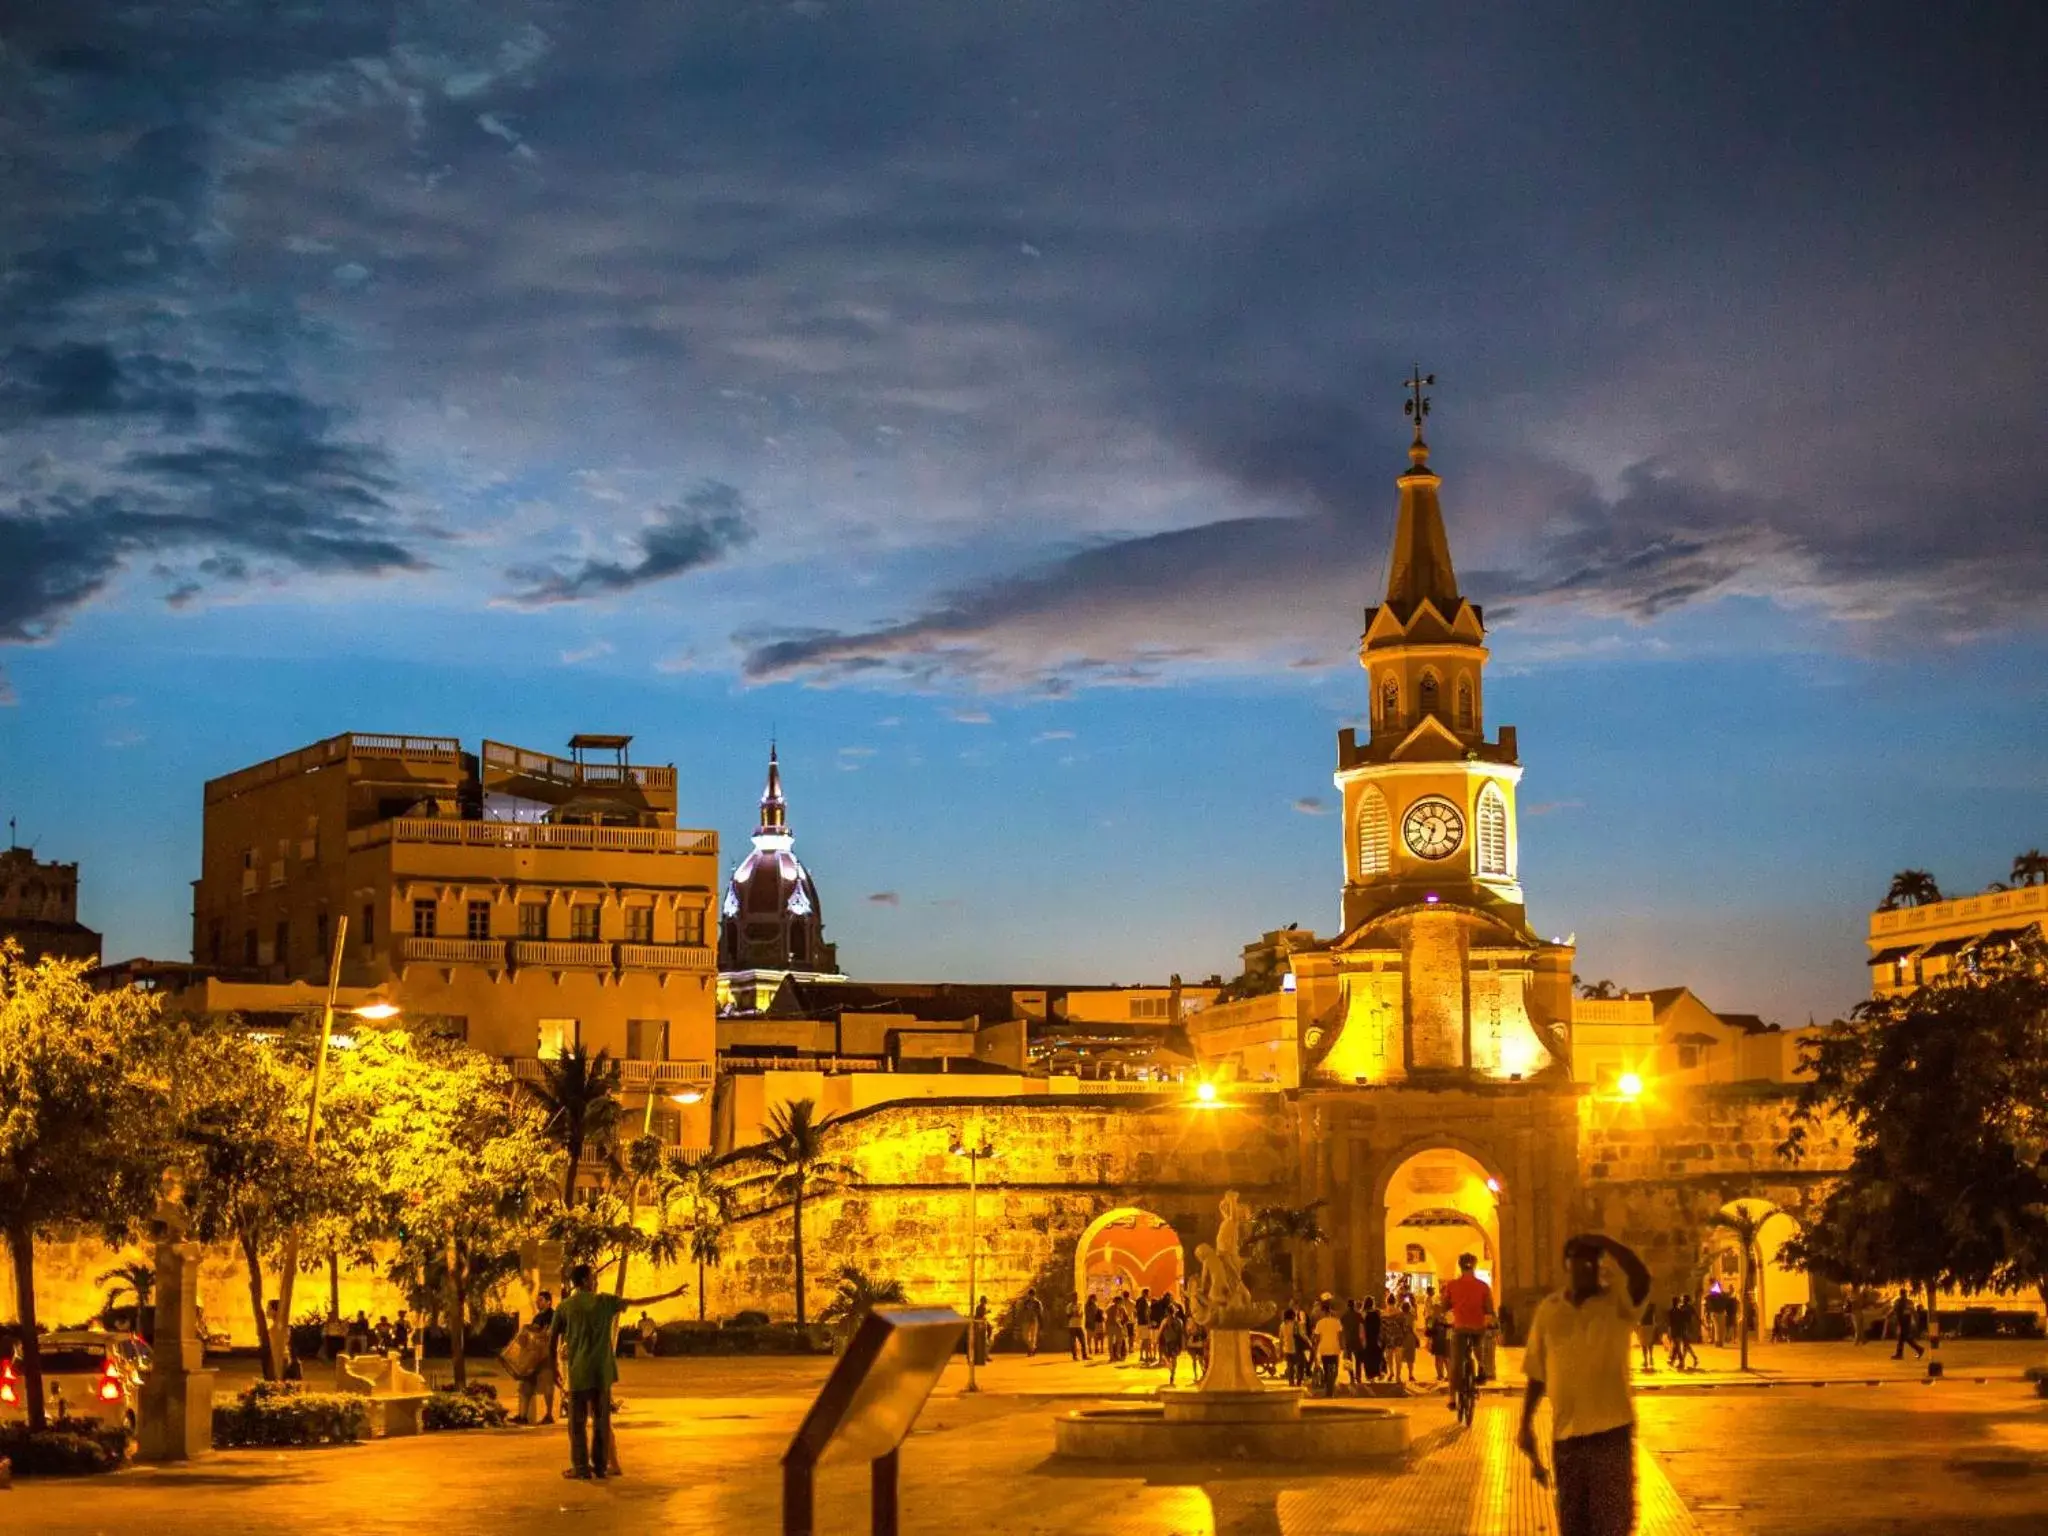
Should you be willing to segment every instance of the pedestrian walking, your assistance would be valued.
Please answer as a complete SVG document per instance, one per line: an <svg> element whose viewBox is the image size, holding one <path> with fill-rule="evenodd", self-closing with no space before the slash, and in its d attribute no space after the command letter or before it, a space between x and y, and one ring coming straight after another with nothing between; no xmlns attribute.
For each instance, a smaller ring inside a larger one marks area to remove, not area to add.
<svg viewBox="0 0 2048 1536"><path fill-rule="evenodd" d="M1914 1304L1908 1292L1902 1288L1892 1307L1892 1319L1895 1326L1896 1342L1893 1358L1897 1360L1902 1359L1906 1348L1911 1346L1917 1359L1926 1352L1916 1336L1916 1316Z"/></svg>
<svg viewBox="0 0 2048 1536"><path fill-rule="evenodd" d="M503 1354L518 1386L518 1422L525 1424L546 1424L554 1422L554 1407L558 1378L553 1326L555 1311L552 1294L544 1289L537 1294L535 1314ZM536 1405L541 1411L539 1418L535 1416Z"/></svg>
<svg viewBox="0 0 2048 1536"><path fill-rule="evenodd" d="M1185 1325L1178 1308L1171 1308L1157 1328L1157 1347L1161 1359L1168 1369L1168 1386L1175 1385L1178 1363L1186 1341Z"/></svg>
<svg viewBox="0 0 2048 1536"><path fill-rule="evenodd" d="M1330 1302L1321 1303L1312 1331L1317 1369L1317 1380L1325 1397L1335 1397L1337 1375L1344 1338L1343 1323L1334 1311Z"/></svg>
<svg viewBox="0 0 2048 1536"><path fill-rule="evenodd" d="M1087 1354L1097 1358L1105 1356L1107 1352L1107 1314L1097 1298L1091 1294L1084 1303L1084 1326L1087 1339Z"/></svg>
<svg viewBox="0 0 2048 1536"><path fill-rule="evenodd" d="M1291 1386L1300 1386L1298 1369L1297 1340L1298 1324L1294 1307L1290 1305L1283 1309L1277 1337L1281 1356L1285 1364L1287 1384Z"/></svg>
<svg viewBox="0 0 2048 1536"><path fill-rule="evenodd" d="M1450 1350L1448 1314L1440 1295L1433 1295L1430 1300L1427 1320L1428 1346L1433 1358L1435 1380L1439 1383L1447 1382Z"/></svg>
<svg viewBox="0 0 2048 1536"><path fill-rule="evenodd" d="M1017 1306L1017 1316L1027 1358L1033 1357L1037 1353L1043 1317L1043 1307L1035 1293L1035 1288L1028 1288Z"/></svg>
<svg viewBox="0 0 2048 1536"><path fill-rule="evenodd" d="M412 1332L406 1312L400 1312L392 1324L393 1347L401 1358L405 1355L411 1344Z"/></svg>
<svg viewBox="0 0 2048 1536"><path fill-rule="evenodd" d="M1387 1335L1386 1318L1378 1301L1369 1298L1361 1315L1361 1336L1363 1347L1363 1365L1367 1381L1379 1381L1387 1375Z"/></svg>
<svg viewBox="0 0 2048 1536"><path fill-rule="evenodd" d="M970 1346L973 1363L978 1366L988 1365L992 1331L990 1320L988 1298L984 1295L978 1298L972 1311L970 1323Z"/></svg>
<svg viewBox="0 0 2048 1536"><path fill-rule="evenodd" d="M1647 1373L1656 1373L1655 1356L1659 1333L1656 1306L1653 1300L1645 1302L1637 1326L1637 1332L1641 1358L1641 1368Z"/></svg>
<svg viewBox="0 0 2048 1536"><path fill-rule="evenodd" d="M561 1343L570 1393L570 1435L571 1465L562 1475L574 1479L604 1478L615 1463L611 1427L611 1392L618 1375L612 1337L615 1320L630 1308L643 1307L681 1295L686 1285L646 1297L627 1298L596 1292L592 1266L578 1263L571 1272L572 1291L555 1310L549 1330L550 1339Z"/></svg>
<svg viewBox="0 0 2048 1536"><path fill-rule="evenodd" d="M1383 1324L1392 1376L1396 1384L1414 1384L1418 1340L1412 1296L1403 1295L1397 1305L1390 1310Z"/></svg>
<svg viewBox="0 0 2048 1536"><path fill-rule="evenodd" d="M1539 1304L1529 1330L1523 1363L1527 1385L1517 1444L1545 1478L1534 1434L1536 1409L1547 1394L1552 1404L1552 1457L1559 1536L1627 1536L1634 1523L1633 1411L1629 1373L1630 1346L1651 1286L1648 1270L1632 1250L1604 1234L1583 1234L1568 1240L1564 1251L1569 1283ZM1622 1287L1602 1285L1602 1257L1612 1257L1627 1281Z"/></svg>
<svg viewBox="0 0 2048 1536"><path fill-rule="evenodd" d="M1070 1300L1065 1316L1065 1326L1068 1338L1071 1358L1076 1361L1087 1359L1087 1344L1083 1313L1077 1300Z"/></svg>

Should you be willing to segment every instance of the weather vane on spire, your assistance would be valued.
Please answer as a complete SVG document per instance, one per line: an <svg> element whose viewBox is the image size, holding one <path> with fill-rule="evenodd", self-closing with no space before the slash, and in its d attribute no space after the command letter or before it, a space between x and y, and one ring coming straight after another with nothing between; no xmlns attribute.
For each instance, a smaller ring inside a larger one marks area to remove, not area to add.
<svg viewBox="0 0 2048 1536"><path fill-rule="evenodd" d="M1422 445L1424 420L1430 413L1432 403L1430 397L1424 394L1424 389L1434 387L1436 381L1433 373L1426 375L1422 374L1419 365L1405 384L1413 396L1404 403L1404 414L1412 420L1414 431L1414 443L1418 446Z"/></svg>

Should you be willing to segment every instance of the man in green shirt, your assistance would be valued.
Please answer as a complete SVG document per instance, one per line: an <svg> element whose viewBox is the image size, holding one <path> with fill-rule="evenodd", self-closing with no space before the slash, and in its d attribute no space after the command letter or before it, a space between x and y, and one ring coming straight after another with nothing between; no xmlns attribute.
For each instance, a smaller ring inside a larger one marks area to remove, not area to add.
<svg viewBox="0 0 2048 1536"><path fill-rule="evenodd" d="M649 1297L627 1298L597 1293L591 1266L579 1263L571 1272L573 1290L557 1307L550 1331L551 1342L561 1341L570 1396L570 1439L572 1464L563 1476L574 1479L604 1478L611 1462L610 1389L618 1377L613 1341L615 1319L629 1308L642 1307L682 1294L687 1284Z"/></svg>

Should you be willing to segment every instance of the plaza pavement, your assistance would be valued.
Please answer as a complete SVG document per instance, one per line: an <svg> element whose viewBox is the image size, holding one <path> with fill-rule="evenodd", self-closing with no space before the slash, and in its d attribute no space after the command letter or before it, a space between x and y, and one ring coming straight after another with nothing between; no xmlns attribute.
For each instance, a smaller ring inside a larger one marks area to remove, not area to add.
<svg viewBox="0 0 2048 1536"><path fill-rule="evenodd" d="M118 1531L167 1536L279 1531L561 1533L772 1533L778 1529L780 1452L830 1364L816 1358L624 1361L619 1444L628 1476L604 1485L564 1482L565 1445L559 1428L447 1434L320 1451L230 1451L185 1468L135 1468L108 1479L19 1482L0 1498L0 1527L69 1536ZM2041 1346L1950 1344L1944 1382L1852 1346L1781 1346L1771 1390L1723 1390L1724 1373L1640 1398L1641 1532L1711 1536L1873 1536L1910 1531L2039 1536L2048 1526L2048 1408L2017 1375L2044 1354ZM1541 1533L1553 1530L1546 1498L1512 1448L1515 1385L1486 1399L1471 1431L1457 1429L1436 1393L1411 1400L1414 1449L1402 1465L1363 1474L1236 1465L1072 1466L1051 1459L1053 1417L1085 1398L1149 1389L1153 1371L999 1355L967 1397L964 1364L951 1366L903 1453L905 1532L1003 1536L1075 1531L1134 1536L1309 1536L1313 1533ZM820 1476L818 1531L865 1531L865 1468L836 1466Z"/></svg>

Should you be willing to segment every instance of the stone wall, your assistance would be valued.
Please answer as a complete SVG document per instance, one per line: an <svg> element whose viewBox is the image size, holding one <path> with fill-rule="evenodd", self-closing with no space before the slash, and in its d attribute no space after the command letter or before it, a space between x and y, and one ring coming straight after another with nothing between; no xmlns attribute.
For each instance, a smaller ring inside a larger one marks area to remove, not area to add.
<svg viewBox="0 0 2048 1536"><path fill-rule="evenodd" d="M804 1218L808 1305L813 1315L828 1302L839 1266L853 1263L875 1278L899 1280L912 1300L966 1306L969 1251L968 1164L949 1150L960 1140L990 1142L998 1154L981 1167L979 1288L1000 1318L1033 1285L1056 1321L1072 1293L1076 1248L1093 1219L1119 1208L1140 1205L1178 1228L1191 1263L1194 1244L1213 1235L1218 1200L1234 1188L1252 1205L1295 1200L1294 1108L1279 1094L1254 1094L1241 1106L1194 1108L1177 1092L1171 1095L899 1102L849 1116L828 1133L831 1154L851 1171L841 1188L807 1199ZM743 1212L730 1231L725 1258L707 1286L713 1316L751 1306L780 1317L793 1311L790 1205L765 1194L766 1165L741 1153L729 1166L742 1191Z"/></svg>

